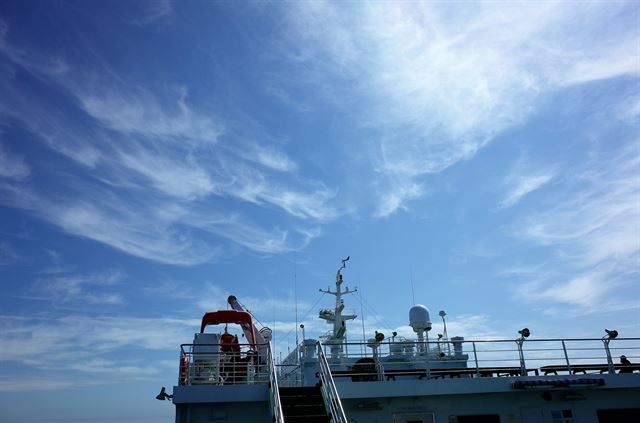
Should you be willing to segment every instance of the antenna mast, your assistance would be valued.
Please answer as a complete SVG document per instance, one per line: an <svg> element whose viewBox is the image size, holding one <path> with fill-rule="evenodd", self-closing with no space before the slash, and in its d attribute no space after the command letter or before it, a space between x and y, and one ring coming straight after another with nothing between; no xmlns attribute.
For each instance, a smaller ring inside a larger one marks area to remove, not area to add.
<svg viewBox="0 0 640 423"><path fill-rule="evenodd" d="M297 292L297 256L294 256L294 292L295 314L295 330L296 350L299 346L298 327L298 315ZM299 361L300 354L297 354L297 364L300 364Z"/></svg>
<svg viewBox="0 0 640 423"><path fill-rule="evenodd" d="M344 342L346 337L346 321L355 319L357 317L355 314L343 315L344 303L342 296L350 293L357 292L357 288L350 290L347 286L343 291L341 287L343 281L343 277L341 273L342 269L346 268L346 262L350 260L350 256L342 260L339 268L336 274L336 290L332 292L329 286L326 290L319 289L320 292L335 295L336 299L334 310L326 309L320 310L319 317L327 321L327 323L333 323L333 331L332 335L326 342L331 345L331 351L332 357L338 357L342 355Z"/></svg>
<svg viewBox="0 0 640 423"><path fill-rule="evenodd" d="M412 267L410 270L410 278L412 297L413 305L415 305L415 294L414 289L413 278Z"/></svg>

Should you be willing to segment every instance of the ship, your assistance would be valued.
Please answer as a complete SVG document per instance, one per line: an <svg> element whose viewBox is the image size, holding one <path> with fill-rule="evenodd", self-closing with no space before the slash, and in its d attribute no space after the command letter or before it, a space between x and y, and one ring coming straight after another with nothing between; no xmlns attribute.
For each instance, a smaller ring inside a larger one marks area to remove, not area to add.
<svg viewBox="0 0 640 423"><path fill-rule="evenodd" d="M191 343L180 345L178 379L171 395L163 388L156 398L174 402L176 423L227 422L313 423L317 422L350 423L601 423L640 422L640 364L640 338L622 338L615 329L605 329L602 336L591 338L535 339L528 328L518 329L518 336L507 339L470 340L460 336L448 337L444 310L437 313L442 321L442 333L429 337L434 325L427 307L417 304L408 310L409 324L415 336L406 337L375 331L369 339L354 341L347 337L347 323L356 319L356 314L345 309L345 296L358 290L344 287L343 274L348 258L337 269L334 289L319 290L336 298L334 309L320 309L318 317L331 326L331 330L317 339L305 338L302 324L302 338L284 359L276 359L273 352L271 329L258 325L257 320L234 295L227 297L229 309L205 313Z"/></svg>

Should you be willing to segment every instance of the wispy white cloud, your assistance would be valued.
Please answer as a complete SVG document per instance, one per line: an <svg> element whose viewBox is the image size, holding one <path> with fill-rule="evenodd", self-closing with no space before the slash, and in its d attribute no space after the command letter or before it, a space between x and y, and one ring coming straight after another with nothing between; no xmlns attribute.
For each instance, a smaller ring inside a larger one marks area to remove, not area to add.
<svg viewBox="0 0 640 423"><path fill-rule="evenodd" d="M206 216L193 214L188 220L189 225L197 228L226 238L255 251L266 253L277 253L297 251L307 246L310 241L320 235L321 231L316 228L294 230L290 231L277 228L266 230L252 224L245 219L241 221L239 215L210 215Z"/></svg>
<svg viewBox="0 0 640 423"><path fill-rule="evenodd" d="M606 279L601 271L599 272L589 272L589 274L583 274L551 285L543 283L534 282L525 284L518 289L520 297L530 301L538 301L570 304L590 308L594 306L608 293L617 287Z"/></svg>
<svg viewBox="0 0 640 423"><path fill-rule="evenodd" d="M619 76L637 74L640 68L636 59L638 31L628 16L633 14L634 3L597 4L581 7L564 2L498 4L488 2L469 4L462 10L452 10L449 4L428 2L410 3L372 3L350 7L329 2L314 2L314 5L302 4L287 13L288 23L285 44L300 80L318 87L321 96L327 93L326 86L341 87L342 95L329 98L355 114L362 123L379 131L380 154L372 157L375 167L392 179L402 175L406 193L425 175L441 171L462 160L470 159L499 133L523 122L535 111L539 98L568 86ZM405 202L419 196L396 196L397 184L390 184L378 193L381 198L377 216L385 216L401 208Z"/></svg>
<svg viewBox="0 0 640 423"><path fill-rule="evenodd" d="M576 175L575 185L568 188L573 190L573 195L558 198L554 206L521 222L521 235L541 245L572 245L578 247L581 262L595 264L610 258L629 257L640 249L640 242L636 234L628 229L640 227L640 210L638 206L640 195L640 180L637 176L640 171L640 155L637 154L639 146L638 142L632 142L627 147L605 161L590 166Z"/></svg>
<svg viewBox="0 0 640 423"><path fill-rule="evenodd" d="M40 390L104 384L126 381L146 380L161 372L174 370L175 362L169 370L166 359L176 356L177 340L189 341L199 327L199 321L160 318L112 317L74 316L56 317L50 316L20 317L0 315L0 341L4 346L0 353L0 364L18 363L37 371L41 384L32 384L29 375L25 373L23 383L5 383L4 378L0 378L0 391ZM165 360L149 362L148 357L144 359L129 358L115 360L113 354L132 348L150 353L166 354Z"/></svg>
<svg viewBox="0 0 640 423"><path fill-rule="evenodd" d="M296 99L290 94L282 88L271 85L266 87L265 91L279 100L283 103L291 108L300 112L308 112L312 110L311 105L304 101L300 101Z"/></svg>
<svg viewBox="0 0 640 423"><path fill-rule="evenodd" d="M141 87L133 87L107 86L102 82L89 79L81 85L68 81L64 82L87 114L93 117L106 127L129 135L141 135L159 140L171 140L178 137L182 142L189 141L196 141L214 144L223 130L222 125L209 116L205 116L193 110L186 102L187 90L183 87L177 89L173 96L178 97L177 104L171 106L172 110L166 110L154 95Z"/></svg>
<svg viewBox="0 0 640 423"><path fill-rule="evenodd" d="M0 54L9 58L12 62L37 75L43 74L50 75L60 75L68 72L69 67L63 58L57 56L41 55L34 55L27 51L16 47L7 41L10 28L6 21L0 18Z"/></svg>
<svg viewBox="0 0 640 423"><path fill-rule="evenodd" d="M189 340L199 328L199 320L186 320L159 318L140 318L123 316L115 317L93 317L72 315L59 318L49 317L44 319L40 316L32 318L20 318L9 316L0 316L0 326L2 326L2 342L5 347L0 353L0 362L16 362L43 368L54 368L60 364L64 369L73 361L66 361L72 357L79 360L97 357L127 347L133 347L150 350L174 351L176 347L175 339L184 339ZM13 353L21 350L21 354Z"/></svg>
<svg viewBox="0 0 640 423"><path fill-rule="evenodd" d="M394 189L385 190L381 196L377 209L373 215L377 217L387 217L389 216L399 209L407 209L406 203L411 200L421 197L424 192L424 187L419 184L398 182L397 177L391 184Z"/></svg>
<svg viewBox="0 0 640 423"><path fill-rule="evenodd" d="M130 254L140 257L162 262L181 265L190 265L213 260L220 252L219 247L212 247L203 241L194 238L190 234L172 227L169 222L155 221L148 221L147 217L135 215L125 210L111 209L100 209L90 204L81 202L65 207L54 207L49 216L50 220L69 233L88 238L98 241Z"/></svg>
<svg viewBox="0 0 640 423"><path fill-rule="evenodd" d="M298 168L298 166L291 158L281 151L271 148L255 144L250 146L246 153L246 157L250 160L254 161L270 169L283 172L295 172Z"/></svg>
<svg viewBox="0 0 640 423"><path fill-rule="evenodd" d="M189 157L174 157L152 148L137 146L133 143L127 147L129 151L119 150L115 153L116 157L109 158L108 160L114 160L118 165L142 175L157 189L165 194L187 200L193 200L210 194L215 191L214 182L207 171Z"/></svg>
<svg viewBox="0 0 640 423"><path fill-rule="evenodd" d="M0 242L0 266L10 265L18 263L24 260L22 256L17 253L12 245L6 242Z"/></svg>
<svg viewBox="0 0 640 423"><path fill-rule="evenodd" d="M25 162L23 157L18 155L13 154L4 148L3 144L0 144L0 177L22 181L29 177L30 173L30 168Z"/></svg>
<svg viewBox="0 0 640 423"><path fill-rule="evenodd" d="M75 388L81 386L90 386L98 384L94 381L87 381L84 383L79 382L76 378L68 378L63 381L59 375L46 379L40 375L38 376L23 376L17 379L13 376L7 377L0 377L0 392L32 392L38 390L44 391L64 389L67 388Z"/></svg>
<svg viewBox="0 0 640 423"><path fill-rule="evenodd" d="M122 282L125 276L123 272L116 270L111 270L107 271L88 274L77 274L57 275L52 277L42 278L38 280L34 287L38 294L48 296L55 303L65 303L76 302L95 305L97 304L108 305L121 304L123 300L120 294L112 292L104 292L104 287L111 287Z"/></svg>
<svg viewBox="0 0 640 423"><path fill-rule="evenodd" d="M100 242L131 255L155 261L178 265L192 265L214 260L221 252L219 248L183 229L176 222L180 217L179 212L168 204L140 193L137 199L131 199L125 203L121 199L94 185L77 197L73 192L62 202L50 201L45 195L22 186L0 184L0 203L27 210L70 234Z"/></svg>
<svg viewBox="0 0 640 423"><path fill-rule="evenodd" d="M513 224L516 236L553 251L552 262L545 265L545 271L538 273L520 274L526 282L514 289L517 296L534 301L544 300L573 305L583 312L597 312L602 310L602 304L607 303L610 307L629 308L623 292L633 288L639 272L637 264L640 253L640 205L637 201L640 197L640 159L637 142L633 142L604 159L599 156L599 161L590 163L580 170L574 170L576 179L564 186L564 190L547 198L544 210L535 210Z"/></svg>
<svg viewBox="0 0 640 423"><path fill-rule="evenodd" d="M151 25L166 17L170 16L174 11L174 7L173 0L152 0L140 4L145 8L135 17L129 20L129 22L134 25L144 27Z"/></svg>
<svg viewBox="0 0 640 423"><path fill-rule="evenodd" d="M616 112L618 119L619 119L626 124L632 126L640 126L640 95L632 95L625 99L621 103L617 108Z"/></svg>
<svg viewBox="0 0 640 423"><path fill-rule="evenodd" d="M304 184L302 189L291 188L288 183L268 179L264 173L236 161L229 160L221 163L223 172L230 182L222 187L223 192L228 195L257 205L267 204L280 209L297 218L321 222L334 220L341 213L328 202L335 197L336 191L330 189L321 183L313 183Z"/></svg>
<svg viewBox="0 0 640 423"><path fill-rule="evenodd" d="M132 255L166 263L189 265L214 260L221 251L220 238L258 252L274 254L303 248L322 232L315 225L337 218L339 212L329 204L336 193L321 183L300 177L292 178L299 170L298 164L275 144L270 136L260 131L238 134L226 130L215 112L197 107L190 103L186 86L152 91L147 87L126 81L111 68L101 72L84 70L80 67L67 67L63 74L52 73L42 66L44 55L34 51L13 54L17 50L8 44L5 30L1 50L14 66L25 68L71 99L82 112L74 119L47 106L47 100L31 92L21 92L8 80L2 81L2 89L13 104L12 108L0 108L0 113L11 118L42 139L48 147L79 164L92 170L87 178L68 177L72 180L64 200L28 184L4 183L0 189L3 204L29 210L66 232L100 242ZM281 211L272 222L248 223L250 219L235 212L228 198ZM282 221L282 214L299 219L299 223ZM32 61L19 60L18 56L33 57ZM14 173L24 179L26 172Z"/></svg>
<svg viewBox="0 0 640 423"><path fill-rule="evenodd" d="M499 208L508 208L513 206L519 202L527 195L539 189L551 181L556 177L556 170L547 168L543 169L534 167L532 164L525 164L521 159L516 162L509 173L505 178L503 183L507 191L503 199L499 204Z"/></svg>
<svg viewBox="0 0 640 423"><path fill-rule="evenodd" d="M507 194L505 198L501 201L500 206L504 208L510 207L516 204L526 195L538 189L552 180L553 176L552 174L541 174L539 175L531 175L522 177L515 181L511 189Z"/></svg>

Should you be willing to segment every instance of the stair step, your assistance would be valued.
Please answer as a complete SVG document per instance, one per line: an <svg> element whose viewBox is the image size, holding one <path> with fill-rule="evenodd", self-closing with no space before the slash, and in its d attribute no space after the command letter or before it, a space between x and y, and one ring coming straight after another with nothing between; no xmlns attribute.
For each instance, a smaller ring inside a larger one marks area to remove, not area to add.
<svg viewBox="0 0 640 423"><path fill-rule="evenodd" d="M322 414L327 412L323 404L312 404L314 405L296 406L284 406L282 407L284 415L301 415L318 414Z"/></svg>
<svg viewBox="0 0 640 423"><path fill-rule="evenodd" d="M316 397L312 398L304 397L281 397L281 404L284 406L292 405L290 406L301 405L307 405L324 404L322 397Z"/></svg>
<svg viewBox="0 0 640 423"><path fill-rule="evenodd" d="M328 423L330 420L326 412L323 399L320 388L315 387L288 387L280 389L281 402L284 416L287 423Z"/></svg>
<svg viewBox="0 0 640 423"><path fill-rule="evenodd" d="M329 423L330 419L325 415L321 416L286 416L286 423Z"/></svg>
<svg viewBox="0 0 640 423"><path fill-rule="evenodd" d="M316 386L302 386L298 387L281 387L279 388L281 393L297 392L306 393L311 393L315 392L318 393L320 392L320 388Z"/></svg>

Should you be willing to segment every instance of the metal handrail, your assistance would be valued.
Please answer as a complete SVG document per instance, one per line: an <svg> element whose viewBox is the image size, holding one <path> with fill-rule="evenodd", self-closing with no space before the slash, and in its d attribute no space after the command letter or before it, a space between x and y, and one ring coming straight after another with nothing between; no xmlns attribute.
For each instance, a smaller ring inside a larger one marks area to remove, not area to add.
<svg viewBox="0 0 640 423"><path fill-rule="evenodd" d="M270 380L269 386L271 395L270 397L272 409L272 414L273 422L278 423L284 423L284 418L282 408L276 371L275 366L274 359L272 355L272 350L270 344L268 347L269 374Z"/></svg>
<svg viewBox="0 0 640 423"><path fill-rule="evenodd" d="M567 338L512 340L461 340L456 342L451 354L435 354L436 348L430 348L431 353L419 350L417 341L381 342L373 359L379 361L381 369L376 365L377 380L382 380L379 370L395 372L400 367L425 371L427 380L431 377L430 372L440 369L450 370L467 369L475 371L460 370L460 373L475 373L475 377L485 376L490 369L518 368L521 376L533 372L544 372L560 363L564 370L559 370L571 374L577 371L588 371L601 372L600 364L605 364L607 373L619 373L625 366L613 362L615 354L623 353L635 364L640 357L640 337L611 339L611 344L603 344L604 340L600 338ZM332 370L340 372L340 376L345 377L347 372L357 375L344 360L345 358L351 361L368 355L362 353L362 347L367 344L360 342L345 342L338 360L330 364ZM437 345L437 341L429 344ZM330 358L328 350L325 354ZM323 350L327 346L322 344Z"/></svg>
<svg viewBox="0 0 640 423"><path fill-rule="evenodd" d="M285 386L289 387L296 386L302 386L301 370L301 366L296 364L275 364L276 370L278 374L279 386Z"/></svg>
<svg viewBox="0 0 640 423"><path fill-rule="evenodd" d="M321 343L317 341L318 355L318 361L320 365L320 372L321 388L323 393L323 397L331 415L332 423L347 423L347 419L336 387L331 373L330 368L323 350Z"/></svg>
<svg viewBox="0 0 640 423"><path fill-rule="evenodd" d="M268 354L261 358L255 349L256 345L246 344L234 344L231 351L223 351L223 349L228 348L229 344L211 343L201 344L180 344L180 350L179 385L234 385L257 384L267 384L269 380ZM260 347L268 348L268 344L259 344Z"/></svg>

